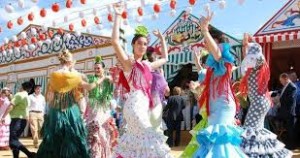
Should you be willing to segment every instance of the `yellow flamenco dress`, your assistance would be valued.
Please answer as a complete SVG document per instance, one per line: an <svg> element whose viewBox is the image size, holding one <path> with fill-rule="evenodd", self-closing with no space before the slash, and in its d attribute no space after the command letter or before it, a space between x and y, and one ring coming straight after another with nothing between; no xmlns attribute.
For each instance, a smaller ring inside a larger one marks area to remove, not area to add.
<svg viewBox="0 0 300 158"><path fill-rule="evenodd" d="M86 138L87 136L87 132L83 123L79 107L77 103L80 93L78 90L81 82L81 77L78 72L60 71L56 71L51 74L48 87L48 93L53 92L54 96L52 100L49 104L49 111L43 127L43 140L41 144L37 153L37 158L89 158L89 154L88 149Z"/></svg>

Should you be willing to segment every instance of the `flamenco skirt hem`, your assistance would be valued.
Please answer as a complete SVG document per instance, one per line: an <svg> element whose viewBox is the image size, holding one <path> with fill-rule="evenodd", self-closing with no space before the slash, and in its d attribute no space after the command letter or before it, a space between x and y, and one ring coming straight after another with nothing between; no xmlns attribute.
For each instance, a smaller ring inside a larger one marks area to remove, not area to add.
<svg viewBox="0 0 300 158"><path fill-rule="evenodd" d="M241 128L236 126L223 124L214 124L216 125L211 125L199 132L198 133L196 137L197 140L200 145L199 149L197 150L193 156L195 158L245 158L247 157L244 153L240 148L240 144L242 141L240 137L243 131Z"/></svg>
<svg viewBox="0 0 300 158"><path fill-rule="evenodd" d="M260 129L250 128L245 128L245 132L242 135L242 140L241 147L244 152L250 157L261 158L288 158L292 157L292 152L284 148L285 146L283 143L277 140L277 136L273 133L264 128Z"/></svg>
<svg viewBox="0 0 300 158"><path fill-rule="evenodd" d="M168 153L170 153L170 149L165 143L167 139L164 135L156 132L151 128L143 130L143 133L138 134L138 135L126 132L122 136L119 140L117 147L114 152L115 153L115 157L120 158L151 158L172 158L172 156Z"/></svg>

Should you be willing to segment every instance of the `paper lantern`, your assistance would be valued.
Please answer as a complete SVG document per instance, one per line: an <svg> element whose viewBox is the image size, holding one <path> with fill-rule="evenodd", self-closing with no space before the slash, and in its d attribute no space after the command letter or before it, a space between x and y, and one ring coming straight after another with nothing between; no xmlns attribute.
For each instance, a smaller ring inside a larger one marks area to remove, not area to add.
<svg viewBox="0 0 300 158"><path fill-rule="evenodd" d="M15 42L18 40L16 35L12 36L12 41Z"/></svg>
<svg viewBox="0 0 300 158"><path fill-rule="evenodd" d="M23 39L22 38L21 43L22 46L27 45L27 40L25 39Z"/></svg>
<svg viewBox="0 0 300 158"><path fill-rule="evenodd" d="M93 13L96 17L97 13L97 9L95 8L93 8Z"/></svg>
<svg viewBox="0 0 300 158"><path fill-rule="evenodd" d="M19 47L20 45L19 46L19 41L18 41L14 43L14 47Z"/></svg>
<svg viewBox="0 0 300 158"><path fill-rule="evenodd" d="M123 11L121 16L122 16L123 19L127 19L128 17L128 13L125 11Z"/></svg>
<svg viewBox="0 0 300 158"><path fill-rule="evenodd" d="M172 9L176 9L176 0L171 0L170 3L170 8Z"/></svg>
<svg viewBox="0 0 300 158"><path fill-rule="evenodd" d="M55 27L56 27L57 24L55 20L52 21L52 26Z"/></svg>
<svg viewBox="0 0 300 158"><path fill-rule="evenodd" d="M53 13L54 12L58 12L60 8L59 4L58 3L54 3L51 8L52 8Z"/></svg>
<svg viewBox="0 0 300 158"><path fill-rule="evenodd" d="M39 35L39 40L43 40L42 41L46 39L46 38L45 34L41 33Z"/></svg>
<svg viewBox="0 0 300 158"><path fill-rule="evenodd" d="M100 24L100 19L96 16L95 15L94 20L95 24Z"/></svg>
<svg viewBox="0 0 300 158"><path fill-rule="evenodd" d="M158 14L156 12L154 15L153 13L152 19L154 20L158 19Z"/></svg>
<svg viewBox="0 0 300 158"><path fill-rule="evenodd" d="M211 11L210 10L210 4L208 3L207 2L204 6L204 10L207 12Z"/></svg>
<svg viewBox="0 0 300 158"><path fill-rule="evenodd" d="M124 25L128 25L128 20L126 18L123 22Z"/></svg>
<svg viewBox="0 0 300 158"><path fill-rule="evenodd" d="M80 0L81 4L86 4L86 0Z"/></svg>
<svg viewBox="0 0 300 158"><path fill-rule="evenodd" d="M72 0L67 0L66 3L66 8L71 8L72 6Z"/></svg>
<svg viewBox="0 0 300 158"><path fill-rule="evenodd" d="M191 5L195 5L196 1L197 0L189 0L189 4Z"/></svg>
<svg viewBox="0 0 300 158"><path fill-rule="evenodd" d="M138 7L137 10L139 16L143 16L143 8L142 7Z"/></svg>
<svg viewBox="0 0 300 158"><path fill-rule="evenodd" d="M103 29L103 25L102 24L98 24L100 25L97 25L97 29L102 30Z"/></svg>
<svg viewBox="0 0 300 158"><path fill-rule="evenodd" d="M24 8L25 6L24 0L18 0L18 5L20 8Z"/></svg>
<svg viewBox="0 0 300 158"><path fill-rule="evenodd" d="M4 43L7 44L8 44L9 40L6 36L4 39Z"/></svg>
<svg viewBox="0 0 300 158"><path fill-rule="evenodd" d="M35 50L36 48L37 47L33 44L30 44L29 47L30 50Z"/></svg>
<svg viewBox="0 0 300 158"><path fill-rule="evenodd" d="M15 47L19 47L22 46L22 41L21 40L17 40L19 41L15 42Z"/></svg>
<svg viewBox="0 0 300 158"><path fill-rule="evenodd" d="M107 5L107 10L110 14L112 11L112 6L111 5Z"/></svg>
<svg viewBox="0 0 300 158"><path fill-rule="evenodd" d="M28 19L29 21L33 21L34 20L34 16L33 12L32 12L28 14Z"/></svg>
<svg viewBox="0 0 300 158"><path fill-rule="evenodd" d="M79 17L82 18L84 18L84 12L82 11L79 12Z"/></svg>
<svg viewBox="0 0 300 158"><path fill-rule="evenodd" d="M43 25L42 26L41 28L43 32L46 32L48 30L47 26Z"/></svg>
<svg viewBox="0 0 300 158"><path fill-rule="evenodd" d="M238 4L240 5L244 5L242 4L246 1L244 0L238 0Z"/></svg>
<svg viewBox="0 0 300 158"><path fill-rule="evenodd" d="M64 17L64 21L65 23L68 22L69 18L68 19L68 15L65 15Z"/></svg>
<svg viewBox="0 0 300 158"><path fill-rule="evenodd" d="M190 5L189 7L187 7L186 11L189 15L192 11L192 7Z"/></svg>
<svg viewBox="0 0 300 158"><path fill-rule="evenodd" d="M69 24L69 30L72 31L74 30L74 26L71 22L71 24Z"/></svg>
<svg viewBox="0 0 300 158"><path fill-rule="evenodd" d="M174 9L172 9L170 14L173 18L176 14L176 10Z"/></svg>
<svg viewBox="0 0 300 158"><path fill-rule="evenodd" d="M113 16L110 12L107 17L108 21L111 22L113 21Z"/></svg>
<svg viewBox="0 0 300 158"><path fill-rule="evenodd" d="M220 9L224 9L226 6L226 1L224 0L220 0L219 3L219 7Z"/></svg>
<svg viewBox="0 0 300 158"><path fill-rule="evenodd" d="M49 30L48 33L48 35L51 39L53 35L53 31Z"/></svg>
<svg viewBox="0 0 300 158"><path fill-rule="evenodd" d="M43 7L40 11L40 15L41 17L45 17L46 15L46 9L44 8Z"/></svg>
<svg viewBox="0 0 300 158"><path fill-rule="evenodd" d="M14 12L14 9L12 5L10 4L9 4L5 6L5 10L7 13L11 13Z"/></svg>
<svg viewBox="0 0 300 158"><path fill-rule="evenodd" d="M160 5L156 3L155 5L154 3L153 9L155 13L159 13L161 10L161 9Z"/></svg>
<svg viewBox="0 0 300 158"><path fill-rule="evenodd" d="M81 24L84 28L87 24L87 23L85 19L83 19L81 20Z"/></svg>
<svg viewBox="0 0 300 158"><path fill-rule="evenodd" d="M36 37L32 37L31 39L31 43L36 43L37 41Z"/></svg>
<svg viewBox="0 0 300 158"><path fill-rule="evenodd" d="M20 25L22 25L24 21L22 17L19 17L17 20L17 24Z"/></svg>
<svg viewBox="0 0 300 158"><path fill-rule="evenodd" d="M21 38L24 39L27 37L26 33L25 32L21 32Z"/></svg>
<svg viewBox="0 0 300 158"><path fill-rule="evenodd" d="M37 43L39 47L41 47L43 43L42 41L38 41L38 43Z"/></svg>
<svg viewBox="0 0 300 158"><path fill-rule="evenodd" d="M90 29L92 28L87 28L87 33L89 33L90 34L92 30Z"/></svg>
<svg viewBox="0 0 300 158"><path fill-rule="evenodd" d="M8 29L12 29L13 28L13 24L11 20L7 22L7 27Z"/></svg>
<svg viewBox="0 0 300 158"><path fill-rule="evenodd" d="M57 32L62 35L64 32L65 31L61 28L59 28Z"/></svg>
<svg viewBox="0 0 300 158"><path fill-rule="evenodd" d="M35 28L31 28L31 35L33 35L33 36L37 34L37 30Z"/></svg>
<svg viewBox="0 0 300 158"><path fill-rule="evenodd" d="M146 5L146 0L141 0L141 5L144 6Z"/></svg>
<svg viewBox="0 0 300 158"><path fill-rule="evenodd" d="M142 17L141 16L137 16L136 18L136 22L139 23L143 22L142 21Z"/></svg>

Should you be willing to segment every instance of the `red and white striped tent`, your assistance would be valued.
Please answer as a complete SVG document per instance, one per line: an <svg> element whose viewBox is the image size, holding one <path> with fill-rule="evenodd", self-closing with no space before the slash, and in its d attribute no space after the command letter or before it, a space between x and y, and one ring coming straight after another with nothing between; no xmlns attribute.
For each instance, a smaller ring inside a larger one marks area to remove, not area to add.
<svg viewBox="0 0 300 158"><path fill-rule="evenodd" d="M272 54L272 50L275 49L291 48L300 47L300 0L290 0L266 23L254 34L253 40L256 42L261 44L264 50L265 56L268 62L270 63L270 61Z"/></svg>
<svg viewBox="0 0 300 158"><path fill-rule="evenodd" d="M263 48L265 55L266 59L271 67L271 75L273 71L271 78L276 78L273 80L278 80L277 75L280 73L290 71L288 70L293 69L299 73L300 73L300 65L295 62L300 56L300 0L289 0L279 11L258 30L254 35L253 41L261 44Z"/></svg>

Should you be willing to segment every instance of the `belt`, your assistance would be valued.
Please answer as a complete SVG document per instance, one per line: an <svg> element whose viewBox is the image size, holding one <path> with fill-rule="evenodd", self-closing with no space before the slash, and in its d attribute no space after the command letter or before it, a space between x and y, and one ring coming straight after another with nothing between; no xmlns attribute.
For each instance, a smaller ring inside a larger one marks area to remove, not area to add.
<svg viewBox="0 0 300 158"><path fill-rule="evenodd" d="M29 112L36 113L42 113L42 111L38 111L32 110Z"/></svg>

